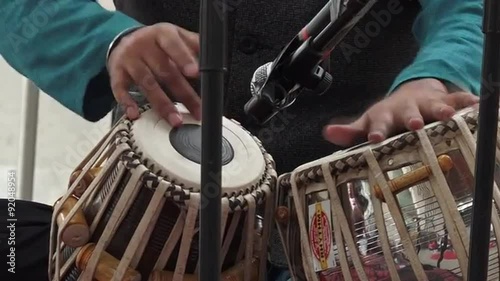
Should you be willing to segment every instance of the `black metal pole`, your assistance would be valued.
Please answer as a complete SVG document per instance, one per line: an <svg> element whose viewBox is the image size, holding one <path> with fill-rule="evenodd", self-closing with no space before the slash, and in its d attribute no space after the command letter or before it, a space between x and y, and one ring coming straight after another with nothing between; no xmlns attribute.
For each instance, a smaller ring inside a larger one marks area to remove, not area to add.
<svg viewBox="0 0 500 281"><path fill-rule="evenodd" d="M222 127L225 63L225 9L224 0L202 0L200 12L200 61L202 112L202 146L201 169L201 193L199 255L200 266L199 271L199 281L221 281L221 261L220 257L221 237L221 181L222 159Z"/></svg>
<svg viewBox="0 0 500 281"><path fill-rule="evenodd" d="M481 98L479 112L479 119L477 140L473 215L470 238L468 281L486 281L488 276L488 269L492 197L495 167L495 156L497 136L499 102L500 62L500 0L484 0L484 7L483 33L485 34L482 73Z"/></svg>

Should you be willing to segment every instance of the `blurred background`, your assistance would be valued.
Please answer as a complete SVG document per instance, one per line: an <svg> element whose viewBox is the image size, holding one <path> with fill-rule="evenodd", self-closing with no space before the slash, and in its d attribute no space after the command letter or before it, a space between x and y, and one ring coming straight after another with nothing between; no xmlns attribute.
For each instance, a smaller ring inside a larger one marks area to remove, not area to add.
<svg viewBox="0 0 500 281"><path fill-rule="evenodd" d="M72 112L63 107L42 91L39 98L38 125L36 148L33 200L39 202L51 205L62 195L67 187L69 176L73 170L77 166L100 139L110 129L111 119L110 115L96 123L88 122ZM20 140L23 77L8 65L0 55L0 101L0 127L0 198L7 198L7 171L18 169L21 138ZM112 0L100 0L100 4L107 9L114 10Z"/></svg>

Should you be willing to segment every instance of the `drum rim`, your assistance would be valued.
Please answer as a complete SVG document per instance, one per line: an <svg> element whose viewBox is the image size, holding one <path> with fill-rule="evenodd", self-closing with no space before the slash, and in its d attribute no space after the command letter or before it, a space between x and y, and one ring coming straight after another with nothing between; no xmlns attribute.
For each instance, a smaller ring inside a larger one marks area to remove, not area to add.
<svg viewBox="0 0 500 281"><path fill-rule="evenodd" d="M171 134L175 129L171 126L153 109L143 113L140 119L135 120L130 128L134 144L138 146L143 160L153 164L150 168L154 173L182 183L193 191L200 192L200 187L201 165L195 161L190 160L179 151L172 142ZM263 176L266 164L266 157L261 144L250 134L244 130L240 124L223 116L223 135L233 151L230 161L222 166L222 184L224 192L238 192L258 183ZM193 124L200 127L201 122L193 118L189 111L181 104L176 104L179 111L184 117L184 125Z"/></svg>
<svg viewBox="0 0 500 281"><path fill-rule="evenodd" d="M118 131L115 137L115 144L125 144L129 147L124 151L120 157L121 162L130 170L139 169L146 170L141 177L141 180L145 186L154 190L161 182L171 187L165 194L165 197L170 199L178 203L183 203L190 200L190 193L199 193L199 191L175 182L166 179L168 175L159 175L155 173L154 165L153 161L143 160L140 149L134 143L133 133L131 129L134 121L129 119L124 116L119 122L125 125L125 129ZM240 126L243 131L251 136L263 154L265 166L262 175L258 181L247 187L238 191L232 190L229 192L222 192L221 197L229 200L229 206L232 211L239 210L245 210L247 206L247 201L244 197L249 194L253 196L258 204L263 202L266 197L266 192L273 192L277 182L277 174L275 168L275 163L271 155L265 149L259 139L248 131L244 127ZM139 107L139 113L141 114L152 109L151 105L147 104ZM229 119L229 121L234 122L239 125L236 121Z"/></svg>
<svg viewBox="0 0 500 281"><path fill-rule="evenodd" d="M322 166L328 162L330 173L333 175L345 172L351 169L357 169L369 167L363 155L364 151L371 149L377 160L385 156L392 155L405 148L418 146L419 142L417 131L408 131L394 136L380 143L373 144L367 143L359 144L347 149L338 151L326 156L302 165L290 172L281 174L278 178L277 185L280 188L291 188L292 175L294 175L294 181L298 184L302 184L306 185L311 182L317 181L323 179L323 173ZM450 120L433 122L426 125L420 131L424 130L433 144L437 143L443 138L445 134L452 134L456 136L460 131L457 123L452 117ZM478 124L478 109L471 107L455 112L454 118L462 118L465 122L471 131L476 131Z"/></svg>

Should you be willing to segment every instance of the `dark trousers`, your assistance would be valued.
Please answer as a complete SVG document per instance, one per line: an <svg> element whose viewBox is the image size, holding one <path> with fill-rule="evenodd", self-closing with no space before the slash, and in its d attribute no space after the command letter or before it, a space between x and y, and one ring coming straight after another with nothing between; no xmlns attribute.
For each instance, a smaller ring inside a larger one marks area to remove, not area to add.
<svg viewBox="0 0 500 281"><path fill-rule="evenodd" d="M17 200L10 202L5 199L0 199L0 258L1 262L0 269L0 280L13 281L44 281L48 280L48 263L49 247L50 227L52 212L52 207L40 203Z"/></svg>

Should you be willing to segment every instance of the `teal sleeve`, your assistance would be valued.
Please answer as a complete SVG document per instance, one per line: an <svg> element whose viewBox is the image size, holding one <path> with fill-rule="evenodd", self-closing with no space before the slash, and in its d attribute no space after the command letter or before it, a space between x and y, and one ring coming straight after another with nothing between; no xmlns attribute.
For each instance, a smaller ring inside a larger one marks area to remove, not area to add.
<svg viewBox="0 0 500 281"><path fill-rule="evenodd" d="M483 0L420 0L422 10L414 23L413 32L420 45L420 49L414 61L397 76L391 88L390 92L406 81L422 78L435 78L452 83L463 90L471 92L478 96L480 91L483 44L484 36L482 30Z"/></svg>
<svg viewBox="0 0 500 281"><path fill-rule="evenodd" d="M39 88L70 110L88 120L95 121L102 117L109 111L114 100L109 85L109 78L105 67L107 50L114 37L124 30L131 27L140 26L140 23L121 13L107 10L94 1L86 0L0 0L0 53L9 65L21 74L33 81Z"/></svg>

